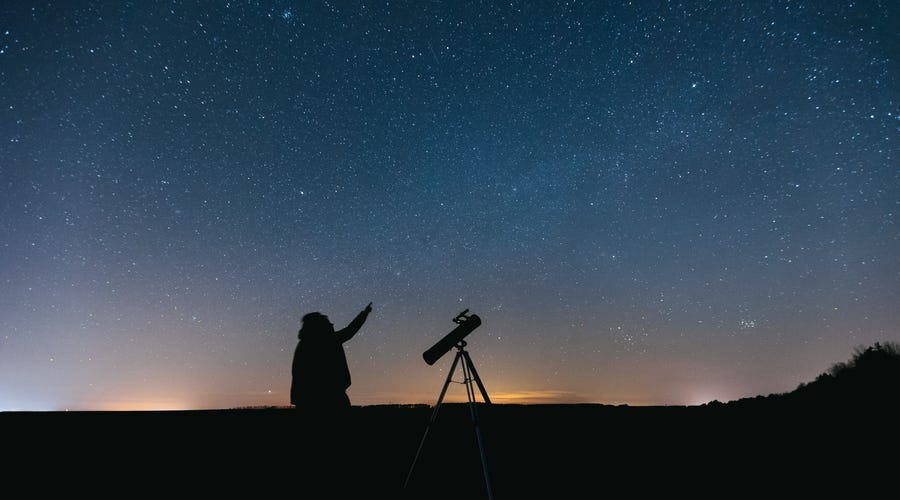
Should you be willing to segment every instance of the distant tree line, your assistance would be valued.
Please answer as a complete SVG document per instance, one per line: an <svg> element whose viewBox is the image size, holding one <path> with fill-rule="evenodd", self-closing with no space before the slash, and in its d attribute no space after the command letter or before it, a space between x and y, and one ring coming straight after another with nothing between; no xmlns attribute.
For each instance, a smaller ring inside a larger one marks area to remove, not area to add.
<svg viewBox="0 0 900 500"><path fill-rule="evenodd" d="M856 347L850 361L834 363L825 373L820 374L813 382L800 384L793 392L745 398L724 405L717 401L711 402L709 406L728 406L751 407L766 405L818 408L825 406L835 410L894 408L900 405L900 343L889 342L877 342L873 345Z"/></svg>

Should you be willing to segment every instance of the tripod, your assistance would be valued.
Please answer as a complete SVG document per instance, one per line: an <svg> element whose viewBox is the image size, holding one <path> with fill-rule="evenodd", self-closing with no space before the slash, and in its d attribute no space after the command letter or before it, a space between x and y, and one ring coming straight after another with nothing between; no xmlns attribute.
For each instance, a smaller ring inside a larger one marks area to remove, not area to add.
<svg viewBox="0 0 900 500"><path fill-rule="evenodd" d="M408 486L431 426L435 421L441 406L448 387L455 372L457 365L461 363L464 378L463 383L466 387L468 403L471 417L475 430L487 492L488 500L493 500L492 490L479 422L476 404L476 397L474 383L476 383L485 403L491 404L490 399L471 358L465 348L467 343L461 340L456 344L457 352L430 419L408 474L404 488Z"/></svg>

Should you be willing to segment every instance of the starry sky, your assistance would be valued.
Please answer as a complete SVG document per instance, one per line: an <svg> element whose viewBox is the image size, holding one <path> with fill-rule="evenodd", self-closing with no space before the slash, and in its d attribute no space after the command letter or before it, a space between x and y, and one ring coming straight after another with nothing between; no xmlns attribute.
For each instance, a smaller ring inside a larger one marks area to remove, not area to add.
<svg viewBox="0 0 900 500"><path fill-rule="evenodd" d="M456 326L449 320L466 307L484 321L468 339L473 360L495 402L691 404L788 391L850 356L855 346L900 338L900 5L896 1L826 2L805 1L717 2L261 1L12 2L0 6L0 410L215 408L288 404L291 359L302 314L320 310L341 328L371 301L375 310L357 337L345 345L354 383L348 392L354 404L435 402L452 356L428 367L420 354ZM449 396L464 400L462 388L453 386Z"/></svg>

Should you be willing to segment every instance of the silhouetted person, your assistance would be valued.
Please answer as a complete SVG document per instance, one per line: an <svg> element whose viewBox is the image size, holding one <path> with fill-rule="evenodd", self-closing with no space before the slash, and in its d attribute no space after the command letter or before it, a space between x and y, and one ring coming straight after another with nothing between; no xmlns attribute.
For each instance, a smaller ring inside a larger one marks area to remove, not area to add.
<svg viewBox="0 0 900 500"><path fill-rule="evenodd" d="M345 391L351 384L351 378L342 344L350 339L358 332L372 309L370 302L348 326L336 332L333 325L326 316L318 312L313 312L305 315L302 320L303 324L298 334L299 341L294 354L292 369L291 403L299 409L310 410L324 416L342 413L350 407L350 401Z"/></svg>

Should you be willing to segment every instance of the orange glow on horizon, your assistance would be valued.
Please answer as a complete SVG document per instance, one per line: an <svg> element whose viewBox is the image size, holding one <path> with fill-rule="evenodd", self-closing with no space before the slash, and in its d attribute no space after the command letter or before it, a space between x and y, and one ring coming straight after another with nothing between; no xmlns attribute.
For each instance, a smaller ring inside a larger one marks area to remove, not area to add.
<svg viewBox="0 0 900 500"><path fill-rule="evenodd" d="M187 404L181 401L173 400L165 400L161 399L157 400L151 399L147 400L113 401L104 402L93 405L87 408L88 410L99 411L173 411L199 409L193 405Z"/></svg>
<svg viewBox="0 0 900 500"><path fill-rule="evenodd" d="M505 392L489 394L492 402L503 404L551 404L582 403L587 402L576 394L568 391L554 390L524 390L526 391Z"/></svg>

